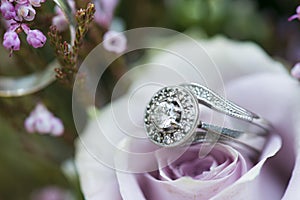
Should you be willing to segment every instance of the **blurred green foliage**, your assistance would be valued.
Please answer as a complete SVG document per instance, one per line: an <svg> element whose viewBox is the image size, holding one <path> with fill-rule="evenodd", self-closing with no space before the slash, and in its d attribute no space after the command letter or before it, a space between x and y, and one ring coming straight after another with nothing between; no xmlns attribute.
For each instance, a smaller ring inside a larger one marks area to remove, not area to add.
<svg viewBox="0 0 300 200"><path fill-rule="evenodd" d="M300 42L298 35L300 31L300 25L296 22L288 22L287 20L290 15L294 14L296 8L299 3L297 0L288 0L284 1L276 0L272 1L262 0L165 0L161 1L157 0L127 0L121 2L118 10L117 15L124 19L128 29L146 26L159 26L169 28L183 32L190 29L197 30L208 37L218 34L226 35L227 37L239 40L248 40L253 41L259 44L269 53L274 56L283 58L295 62L300 57L299 53L295 54L299 50Z"/></svg>
<svg viewBox="0 0 300 200"><path fill-rule="evenodd" d="M32 192L45 186L54 185L70 190L76 190L75 194L79 192L78 180L68 180L61 170L61 164L66 160L73 157L74 152L73 141L77 136L71 115L71 92L63 88L56 82L44 90L35 95L31 95L23 97L7 99L0 99L0 108L1 112L0 119L0 183L0 199L6 199L21 200L28 199ZM31 134L27 133L23 127L24 120L39 100L41 100L47 105L49 110L53 112L62 119L66 130L63 137L57 138L46 135ZM80 192L78 198L80 200Z"/></svg>

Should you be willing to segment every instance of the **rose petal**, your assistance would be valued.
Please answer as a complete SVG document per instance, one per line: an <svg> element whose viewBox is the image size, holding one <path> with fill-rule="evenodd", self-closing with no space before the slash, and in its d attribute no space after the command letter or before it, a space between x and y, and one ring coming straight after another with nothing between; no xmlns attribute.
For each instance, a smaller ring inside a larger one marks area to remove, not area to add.
<svg viewBox="0 0 300 200"><path fill-rule="evenodd" d="M222 178L229 175L235 169L238 162L241 162L245 169L242 174L247 170L247 163L245 163L243 159L239 160L237 159L241 159L237 153L237 151L231 151L231 147L227 148L227 146L225 145L216 144L213 149L209 148L208 147L209 153L205 158L199 158L199 151L201 148L205 148L205 145L195 145L186 150L177 160L171 163L166 167L161 164L164 163L166 158L159 155L158 154L159 171L162 176L167 177L173 176L167 172L175 173L173 172L178 173L178 177L172 179L174 180L186 176L203 181L204 179L200 178L204 172L207 177L210 176L209 180L213 180L217 179ZM218 166L213 169L210 169L211 165L213 168L212 161L216 161ZM224 170L219 171L219 167ZM227 163L224 167L221 165ZM170 168L170 170L166 169Z"/></svg>
<svg viewBox="0 0 300 200"><path fill-rule="evenodd" d="M298 150L298 156L297 154L296 162L291 179L290 180L287 190L286 190L284 195L282 199L285 200L293 199L300 196L299 186L300 182L300 155Z"/></svg>
<svg viewBox="0 0 300 200"><path fill-rule="evenodd" d="M116 151L118 152L117 144L125 137L128 130L121 129L127 124L131 125L132 123L128 117L124 115L127 112L123 112L126 108L126 100L124 98L114 102L113 106L109 106L102 110L102 111L96 120L91 121L86 128L85 133L79 137L76 146L77 151L76 154L76 163L81 179L82 190L86 198L91 199L121 199L118 184L114 167L114 155ZM121 120L116 121L115 117L120 117Z"/></svg>
<svg viewBox="0 0 300 200"><path fill-rule="evenodd" d="M269 164L265 166L269 172L272 172L271 176L276 179L276 182L280 184L280 189L276 191L282 192L276 197L279 198L282 196L290 177L295 161L295 152L299 135L297 131L299 128L299 118L295 121L296 115L300 111L299 107L300 91L298 82L287 75L261 74L247 77L234 81L227 85L227 93L229 98L241 105L263 116L272 122L276 132L280 134L283 140L283 147L275 157L271 159ZM267 179L259 179L262 183L257 185L269 185L274 183L264 181ZM246 87L248 91L244 91ZM265 196L263 192L261 196Z"/></svg>
<svg viewBox="0 0 300 200"><path fill-rule="evenodd" d="M180 179L168 181L162 181L154 177L148 173L138 175L130 173L126 173L118 171L116 171L123 200L124 199L171 199L181 199L202 198L206 199L210 197L215 195L216 191L220 191L230 185L239 178L241 174L245 173L247 166L245 162L238 152L229 146L217 144L216 147L221 149L220 152L225 152L225 158L228 153L235 158L235 162L230 163L228 166L228 170L226 176L222 176L217 179L211 180L196 180L189 177L181 177ZM163 155L159 161L163 167L166 159L163 157L168 155ZM127 149L130 149L134 143L128 140L127 145ZM137 160L131 160L131 157L126 158L131 163L139 161ZM189 151L185 153L189 157ZM117 157L118 160L122 157ZM223 170L221 173L225 173Z"/></svg>
<svg viewBox="0 0 300 200"><path fill-rule="evenodd" d="M133 174L123 173L117 172L117 177L120 189L120 192L123 200L131 200L133 199L142 200L146 199L141 189L140 184L138 180L138 176L134 176ZM143 184L142 182L141 184Z"/></svg>
<svg viewBox="0 0 300 200"><path fill-rule="evenodd" d="M265 72L272 73L288 73L282 64L275 61L270 57L256 44L248 42L236 42L220 36L207 40L197 41L198 45L190 41L179 41L166 47L162 47L163 49L167 48L170 52L166 53L159 51L159 54L155 54L151 60L151 64L149 64L149 60L140 63L140 67L144 64L147 66L141 67L143 71L143 76L139 71L135 77L135 81L132 86L132 90L135 90L146 84L151 84L157 87L164 85L172 85L184 82L194 82L203 84L214 90L221 90L225 87L223 84L229 81L246 75Z"/></svg>
<svg viewBox="0 0 300 200"><path fill-rule="evenodd" d="M98 120L101 121L100 125L101 129L99 129L98 121L97 120L91 121L85 131L85 135L80 135L79 139L76 145L76 166L81 178L81 182L82 190L84 194L87 199L117 199L122 199L120 195L119 190L118 184L115 172L111 167L113 166L113 161L114 149L113 142L107 139L103 132L108 132L112 134L112 138L117 139L119 142L118 135L119 131L117 127L108 125L114 124L113 118L109 111L109 107L106 108L108 109L104 109L105 116L101 113ZM103 126L101 126L103 122Z"/></svg>
<svg viewBox="0 0 300 200"><path fill-rule="evenodd" d="M250 200L254 200L263 199L261 200L269 199L271 200L280 198L280 194L274 191L270 192L269 190L264 190L267 188L266 185L271 186L272 189L277 187L273 186L278 184L276 181L272 182L268 181L271 179L262 179L263 174L261 172L263 166L267 159L275 155L281 147L281 139L277 135L273 135L275 136L271 137L269 142L265 149L264 153L259 163L258 163L245 174L237 181L214 197L213 200L234 199L243 199L246 197ZM274 198L274 194L279 195Z"/></svg>
<svg viewBox="0 0 300 200"><path fill-rule="evenodd" d="M258 75L250 76L232 82L226 86L228 98L248 109L262 116L270 121L273 125L276 132L280 134L283 139L283 148L277 156L277 169L289 174L293 166L295 157L295 145L296 133L295 131L299 125L294 121L295 109L299 103L300 95L299 85L298 82L287 75L265 74Z"/></svg>
<svg viewBox="0 0 300 200"><path fill-rule="evenodd" d="M299 187L300 181L300 131L299 127L300 121L300 104L297 105L299 106L294 107L299 111L297 112L296 112L293 120L292 120L296 126L294 127L296 146L295 150L296 152L296 159L292 175L290 181L289 179L289 184L286 191L284 196L283 197L284 200L292 199L295 197L296 197L300 196L300 191L298 185Z"/></svg>
<svg viewBox="0 0 300 200"><path fill-rule="evenodd" d="M81 180L81 184L82 190L86 199L90 200L107 199L121 200L122 199L120 195L117 179L116 175L114 170L106 166L96 159L93 155L88 153L87 149L80 142L77 146L76 163L77 169L80 175Z"/></svg>

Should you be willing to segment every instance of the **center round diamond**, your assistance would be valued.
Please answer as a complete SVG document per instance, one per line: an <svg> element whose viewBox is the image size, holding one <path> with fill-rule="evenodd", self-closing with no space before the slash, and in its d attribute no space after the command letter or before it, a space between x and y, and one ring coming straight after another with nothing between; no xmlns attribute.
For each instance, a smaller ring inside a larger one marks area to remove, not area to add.
<svg viewBox="0 0 300 200"><path fill-rule="evenodd" d="M181 117L181 109L177 103L178 102L162 102L157 105L153 112L153 121L156 126L161 129L173 129L173 128L177 127Z"/></svg>

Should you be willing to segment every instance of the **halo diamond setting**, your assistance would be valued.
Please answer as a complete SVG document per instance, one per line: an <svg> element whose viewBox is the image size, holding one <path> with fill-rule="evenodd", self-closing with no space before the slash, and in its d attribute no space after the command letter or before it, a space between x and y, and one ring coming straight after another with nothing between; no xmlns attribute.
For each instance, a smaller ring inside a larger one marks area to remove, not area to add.
<svg viewBox="0 0 300 200"><path fill-rule="evenodd" d="M197 100L195 96L187 89L183 87L179 86L173 86L171 87L166 87L158 91L151 99L146 109L145 118L145 127L147 131L147 135L151 141L161 146L165 146L170 147L180 145L187 142L193 134L199 123L199 110Z"/></svg>

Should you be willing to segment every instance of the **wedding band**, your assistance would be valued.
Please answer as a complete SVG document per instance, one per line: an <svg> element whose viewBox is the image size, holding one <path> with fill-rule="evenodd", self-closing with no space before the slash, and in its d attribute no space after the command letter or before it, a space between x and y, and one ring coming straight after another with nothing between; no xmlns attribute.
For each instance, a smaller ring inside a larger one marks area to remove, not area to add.
<svg viewBox="0 0 300 200"><path fill-rule="evenodd" d="M157 145L165 147L172 147L203 142L214 142L216 138L220 142L228 144L237 147L243 146L242 148L246 147L258 153L262 150L271 127L270 123L256 114L241 107L226 99L209 89L199 84L192 83L190 84L184 84L176 86L171 86L160 89L151 99L145 111L144 123L148 138ZM201 121L199 115L199 104L203 105L213 110L234 118L250 123L260 128L261 132L252 132L232 129L211 124Z"/></svg>
<svg viewBox="0 0 300 200"><path fill-rule="evenodd" d="M56 73L53 69L61 67L57 60L52 61L43 71L37 72L27 75L15 77L4 76L0 76L0 97L14 97L27 95L41 90L57 79L55 77ZM75 39L74 35L75 31L76 21L73 15L72 10L66 0L53 0L60 8L65 15L69 23L69 26L71 38L71 43L73 43Z"/></svg>

